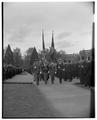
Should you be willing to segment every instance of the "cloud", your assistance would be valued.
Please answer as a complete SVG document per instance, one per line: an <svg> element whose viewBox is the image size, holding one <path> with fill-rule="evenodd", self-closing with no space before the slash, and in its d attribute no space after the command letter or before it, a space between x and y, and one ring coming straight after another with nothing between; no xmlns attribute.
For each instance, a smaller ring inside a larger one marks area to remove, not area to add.
<svg viewBox="0 0 97 120"><path fill-rule="evenodd" d="M30 36L28 35L32 32L30 27L25 25L21 25L19 28L18 26L16 30L16 28L10 31L9 34L11 34L10 38L8 39L11 43L12 41L15 42L23 42L24 39L28 36Z"/></svg>
<svg viewBox="0 0 97 120"><path fill-rule="evenodd" d="M67 48L73 46L73 44L64 40L65 41L57 42L56 45L57 46L60 48Z"/></svg>
<svg viewBox="0 0 97 120"><path fill-rule="evenodd" d="M73 34L70 32L64 32L62 33L61 33L57 35L57 39L63 39L63 38L71 36Z"/></svg>
<svg viewBox="0 0 97 120"><path fill-rule="evenodd" d="M41 49L42 47L42 39L41 32L42 28L44 29L44 33L45 45L47 47L51 46L52 34L52 28L54 31L54 40L56 49L70 49L66 52L71 51L78 50L78 48L82 49L84 45L84 49L85 48L90 45L83 43L83 41L87 40L87 43L92 38L90 33L84 32L87 31L92 31L92 17L93 19L92 6L89 4L88 6L87 2L79 3L74 2L72 3L63 2L56 3L58 2L48 3L44 3L40 2L42 3L4 3L4 44L6 45L11 43L11 44L13 47L14 48L19 46L22 50L23 52L26 48L27 49L32 46L36 46L37 49Z"/></svg>
<svg viewBox="0 0 97 120"><path fill-rule="evenodd" d="M80 33L81 36L84 36L89 35L93 32L91 31L88 31Z"/></svg>

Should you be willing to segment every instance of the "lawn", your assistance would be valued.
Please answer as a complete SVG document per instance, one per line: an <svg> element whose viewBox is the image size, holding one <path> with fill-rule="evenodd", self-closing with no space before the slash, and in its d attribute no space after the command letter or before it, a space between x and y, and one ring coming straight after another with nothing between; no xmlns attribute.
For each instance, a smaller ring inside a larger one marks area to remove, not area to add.
<svg viewBox="0 0 97 120"><path fill-rule="evenodd" d="M59 117L61 116L59 112L54 109L52 105L44 96L35 85L31 84L3 84L3 112L2 110L3 114L3 118L12 118L19 117L17 118L23 117L21 118L28 117Z"/></svg>

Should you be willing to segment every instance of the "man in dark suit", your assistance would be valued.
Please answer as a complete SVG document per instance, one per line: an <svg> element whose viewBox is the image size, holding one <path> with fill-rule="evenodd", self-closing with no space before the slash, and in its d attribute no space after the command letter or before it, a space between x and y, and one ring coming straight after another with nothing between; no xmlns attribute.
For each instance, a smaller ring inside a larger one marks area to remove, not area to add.
<svg viewBox="0 0 97 120"><path fill-rule="evenodd" d="M54 63L51 63L50 66L50 70L49 68L51 79L51 83L54 84L55 74L55 67Z"/></svg>
<svg viewBox="0 0 97 120"><path fill-rule="evenodd" d="M44 64L43 71L44 81L46 85L49 78L49 68L47 64Z"/></svg>
<svg viewBox="0 0 97 120"><path fill-rule="evenodd" d="M57 66L57 77L59 78L59 82L61 85L62 81L62 76L63 68L62 70L63 66L62 68L62 63L58 63Z"/></svg>

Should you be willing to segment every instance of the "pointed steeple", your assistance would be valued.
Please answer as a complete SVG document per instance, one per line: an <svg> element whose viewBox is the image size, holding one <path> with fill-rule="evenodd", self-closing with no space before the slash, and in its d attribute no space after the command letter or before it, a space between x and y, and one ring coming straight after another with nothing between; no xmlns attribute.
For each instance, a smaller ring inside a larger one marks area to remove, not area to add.
<svg viewBox="0 0 97 120"><path fill-rule="evenodd" d="M42 29L42 44L43 50L45 50L45 46L44 39L44 31Z"/></svg>
<svg viewBox="0 0 97 120"><path fill-rule="evenodd" d="M55 53L56 51L54 47L54 32L52 30L52 40L50 50L50 60L54 62L55 62L56 58Z"/></svg>
<svg viewBox="0 0 97 120"><path fill-rule="evenodd" d="M54 31L52 31L52 40L51 47L54 48L54 36L53 35Z"/></svg>

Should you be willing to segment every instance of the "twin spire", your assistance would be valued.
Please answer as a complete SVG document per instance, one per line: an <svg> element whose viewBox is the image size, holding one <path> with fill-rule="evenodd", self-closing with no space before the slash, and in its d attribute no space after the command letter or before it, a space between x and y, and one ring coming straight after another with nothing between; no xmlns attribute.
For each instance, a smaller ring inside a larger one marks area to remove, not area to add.
<svg viewBox="0 0 97 120"><path fill-rule="evenodd" d="M45 46L44 39L44 31L42 29L42 44L43 50L45 50ZM52 37L51 48L54 48L54 31L52 31Z"/></svg>
<svg viewBox="0 0 97 120"><path fill-rule="evenodd" d="M54 48L54 36L53 35L54 31L52 31L52 40L51 47Z"/></svg>
<svg viewBox="0 0 97 120"><path fill-rule="evenodd" d="M42 29L42 42L43 50L45 50L45 46L44 39L44 31Z"/></svg>

